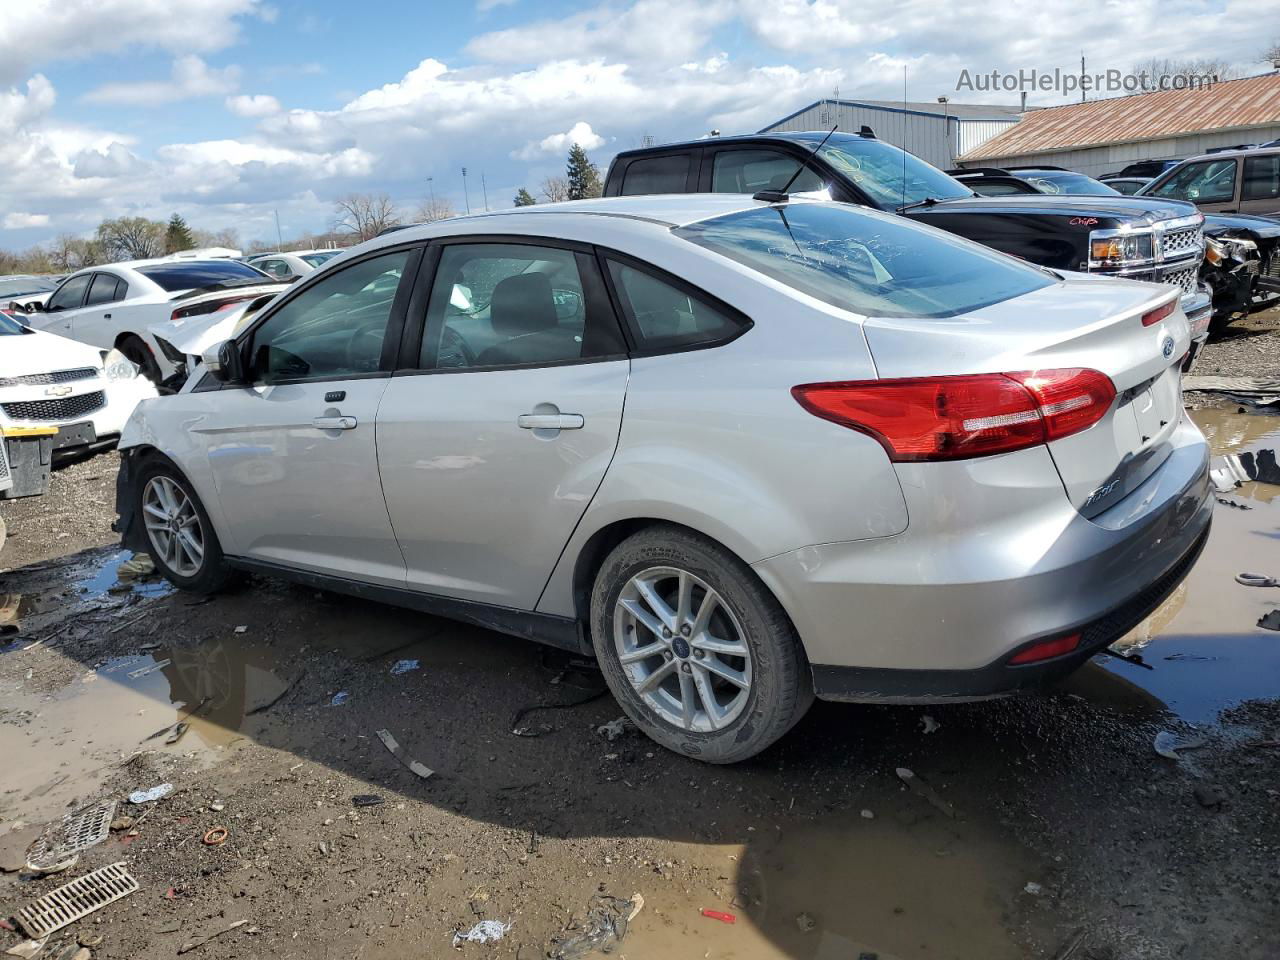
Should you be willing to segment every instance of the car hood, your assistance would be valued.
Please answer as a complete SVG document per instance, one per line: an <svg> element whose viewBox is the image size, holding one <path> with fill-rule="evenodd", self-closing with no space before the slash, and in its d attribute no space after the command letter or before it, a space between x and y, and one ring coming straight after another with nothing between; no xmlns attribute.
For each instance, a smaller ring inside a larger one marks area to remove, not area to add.
<svg viewBox="0 0 1280 960"><path fill-rule="evenodd" d="M102 368L102 352L97 348L47 332L35 331L29 334L0 336L0 377L16 377L84 367Z"/></svg>
<svg viewBox="0 0 1280 960"><path fill-rule="evenodd" d="M1280 219L1250 214L1221 214L1205 214L1204 233L1211 236L1244 231L1250 232L1264 239L1280 239Z"/></svg>
<svg viewBox="0 0 1280 960"><path fill-rule="evenodd" d="M1143 197L1060 195L1028 195L1001 197L977 197L948 200L929 207L917 208L907 212L914 217L923 214L976 213L1038 214L1055 216L1109 218L1149 224L1164 220L1194 215L1197 211L1195 206L1187 202Z"/></svg>

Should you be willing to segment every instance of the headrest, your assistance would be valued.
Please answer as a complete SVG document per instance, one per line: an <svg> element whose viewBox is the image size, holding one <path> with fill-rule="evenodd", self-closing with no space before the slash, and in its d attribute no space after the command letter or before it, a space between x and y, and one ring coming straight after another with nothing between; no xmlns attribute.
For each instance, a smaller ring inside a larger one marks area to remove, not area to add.
<svg viewBox="0 0 1280 960"><path fill-rule="evenodd" d="M544 273L526 273L505 278L495 286L490 303L490 320L494 332L511 337L557 328L558 320L549 279Z"/></svg>

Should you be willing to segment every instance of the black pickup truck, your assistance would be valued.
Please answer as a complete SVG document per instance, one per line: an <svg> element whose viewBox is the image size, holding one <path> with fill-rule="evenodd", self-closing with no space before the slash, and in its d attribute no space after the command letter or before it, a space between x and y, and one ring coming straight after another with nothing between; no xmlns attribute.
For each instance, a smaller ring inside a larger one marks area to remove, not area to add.
<svg viewBox="0 0 1280 960"><path fill-rule="evenodd" d="M609 168L603 192L605 196L699 192L828 191L833 200L851 202L902 215L976 241L1046 267L1166 283L1179 287L1198 351L1207 337L1212 307L1210 295L1199 286L1199 272L1204 255L1203 215L1187 202L1122 196L1035 195L982 197L943 172L899 148L878 139L866 128L859 134L812 132L777 133L707 139L619 153Z"/></svg>

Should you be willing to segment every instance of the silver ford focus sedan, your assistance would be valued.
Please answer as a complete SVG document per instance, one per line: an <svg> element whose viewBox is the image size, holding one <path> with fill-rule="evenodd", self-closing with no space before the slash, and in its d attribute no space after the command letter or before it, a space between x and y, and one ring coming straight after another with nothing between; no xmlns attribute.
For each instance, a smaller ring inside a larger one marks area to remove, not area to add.
<svg viewBox="0 0 1280 960"><path fill-rule="evenodd" d="M533 207L403 229L356 247L275 299L207 355L178 394L141 403L123 436L118 521L126 546L151 552L164 576L183 589L215 592L244 570L384 600L594 655L623 710L655 741L687 755L725 764L757 754L797 722L813 700L926 702L994 697L1064 676L1144 618L1184 578L1206 539L1210 518L1206 441L1181 409L1179 364L1190 342L1173 287L1050 272L899 218L839 203L691 195L623 198Z"/></svg>

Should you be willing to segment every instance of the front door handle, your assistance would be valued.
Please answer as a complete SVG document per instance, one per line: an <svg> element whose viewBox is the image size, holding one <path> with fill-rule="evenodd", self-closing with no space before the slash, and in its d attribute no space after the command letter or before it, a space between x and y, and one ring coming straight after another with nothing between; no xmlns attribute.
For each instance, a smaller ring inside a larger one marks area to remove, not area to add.
<svg viewBox="0 0 1280 960"><path fill-rule="evenodd" d="M517 421L518 426L524 429L535 430L563 430L582 429L585 422L583 416L578 414L526 414L518 416Z"/></svg>
<svg viewBox="0 0 1280 960"><path fill-rule="evenodd" d="M312 422L314 427L323 430L351 430L357 427L358 422L356 418L351 416L327 416L314 418Z"/></svg>

